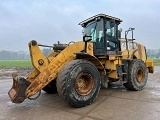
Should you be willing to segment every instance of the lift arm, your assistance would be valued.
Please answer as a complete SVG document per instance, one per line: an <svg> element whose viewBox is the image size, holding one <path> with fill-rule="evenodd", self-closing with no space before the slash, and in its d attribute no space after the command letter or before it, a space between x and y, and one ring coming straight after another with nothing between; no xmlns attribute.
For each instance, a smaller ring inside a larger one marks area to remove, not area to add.
<svg viewBox="0 0 160 120"><path fill-rule="evenodd" d="M34 66L35 70L33 70L29 76L28 75L27 79L16 76L18 75L13 75L13 85L9 92L9 95L12 102L16 103L20 103L24 101L25 99L30 97L34 95L39 91L42 89L49 83L56 78L59 72L64 65L70 61L76 58L75 54L73 53L79 52L84 50L84 42L77 42L68 46L63 50L55 57L54 58L49 60L49 58L45 57L39 48L37 42L35 41L31 41L29 44L30 54L33 66ZM90 51L87 52L91 53ZM90 44L92 43L88 43ZM91 46L93 45L89 45Z"/></svg>

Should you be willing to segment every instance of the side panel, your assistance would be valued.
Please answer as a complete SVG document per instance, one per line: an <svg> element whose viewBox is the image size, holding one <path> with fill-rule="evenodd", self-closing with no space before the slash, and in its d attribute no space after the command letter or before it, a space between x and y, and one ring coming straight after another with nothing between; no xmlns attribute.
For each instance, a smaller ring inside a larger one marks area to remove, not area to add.
<svg viewBox="0 0 160 120"><path fill-rule="evenodd" d="M146 66L148 69L149 73L153 73L154 71L153 59L148 59L147 56L146 50L145 46L142 45L138 43L134 42L133 41L133 45L130 41L128 44L129 48L129 50L126 50L126 44L124 40L121 40L121 50L122 48L121 54L123 59L129 59L127 60L134 59L139 59L143 60L146 65ZM133 46L134 44L134 48Z"/></svg>
<svg viewBox="0 0 160 120"><path fill-rule="evenodd" d="M87 53L79 52L81 53L75 53L76 55L76 59L83 59L87 60L91 62L96 66L100 73L100 74L105 76L106 74L105 68L104 67L100 61L94 56L91 55Z"/></svg>
<svg viewBox="0 0 160 120"><path fill-rule="evenodd" d="M109 60L106 60L105 65L105 70L106 68L108 72L107 75L108 73L108 78L117 79L119 79L117 69L118 66L122 65L122 61L120 56L109 56Z"/></svg>
<svg viewBox="0 0 160 120"><path fill-rule="evenodd" d="M139 44L138 47L138 51L140 58L141 59L145 62L147 58L146 51L145 47L143 45Z"/></svg>
<svg viewBox="0 0 160 120"><path fill-rule="evenodd" d="M153 73L154 72L154 68L153 59L147 59L146 62L146 66L148 67L149 73Z"/></svg>
<svg viewBox="0 0 160 120"><path fill-rule="evenodd" d="M146 54L146 50L144 46L138 43L130 41L128 41L128 49L127 51L126 41L123 39L119 40L122 42L120 42L121 46L121 51L122 49L121 54L123 59L141 59L145 62L147 57Z"/></svg>

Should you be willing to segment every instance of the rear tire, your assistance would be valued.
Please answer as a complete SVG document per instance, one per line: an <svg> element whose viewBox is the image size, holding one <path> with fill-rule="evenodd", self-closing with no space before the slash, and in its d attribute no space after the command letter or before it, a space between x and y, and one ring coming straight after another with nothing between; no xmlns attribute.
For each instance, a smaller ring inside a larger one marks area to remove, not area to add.
<svg viewBox="0 0 160 120"><path fill-rule="evenodd" d="M128 79L127 83L124 83L124 85L127 89L131 90L138 91L143 89L147 82L148 74L147 68L143 61L141 60L140 60L134 59L136 60L131 60L129 64L128 75Z"/></svg>
<svg viewBox="0 0 160 120"><path fill-rule="evenodd" d="M61 71L59 73L57 79L57 90L60 97L64 100L68 102L71 106L78 107L83 107L88 105L92 103L96 98L99 92L101 85L101 79L100 74L96 67L90 62L85 60L81 60L74 60L65 65Z"/></svg>
<svg viewBox="0 0 160 120"><path fill-rule="evenodd" d="M53 94L57 93L56 80L52 80L49 84L42 89L44 91L49 94Z"/></svg>

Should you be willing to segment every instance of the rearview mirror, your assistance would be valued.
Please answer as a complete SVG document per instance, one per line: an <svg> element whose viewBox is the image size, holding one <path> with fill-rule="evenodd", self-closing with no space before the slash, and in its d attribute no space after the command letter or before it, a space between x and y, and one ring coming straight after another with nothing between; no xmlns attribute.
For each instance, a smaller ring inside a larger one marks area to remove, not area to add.
<svg viewBox="0 0 160 120"><path fill-rule="evenodd" d="M119 32L122 32L122 28L121 29L120 27Z"/></svg>
<svg viewBox="0 0 160 120"><path fill-rule="evenodd" d="M118 37L121 38L122 29L121 27L118 31Z"/></svg>
<svg viewBox="0 0 160 120"><path fill-rule="evenodd" d="M82 31L82 35L85 36L86 35L84 29Z"/></svg>
<svg viewBox="0 0 160 120"><path fill-rule="evenodd" d="M84 42L88 42L92 40L92 36L83 36L83 40Z"/></svg>

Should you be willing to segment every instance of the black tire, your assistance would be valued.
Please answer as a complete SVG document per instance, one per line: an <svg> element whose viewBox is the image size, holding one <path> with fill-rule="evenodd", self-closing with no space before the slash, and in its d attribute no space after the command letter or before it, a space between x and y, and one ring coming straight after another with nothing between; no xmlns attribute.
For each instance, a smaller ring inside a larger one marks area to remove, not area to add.
<svg viewBox="0 0 160 120"><path fill-rule="evenodd" d="M57 79L57 90L60 97L74 107L83 107L88 105L92 103L96 98L99 92L101 85L101 79L100 74L96 67L90 62L85 60L77 59L79 60L74 60L65 65L61 71L59 73Z"/></svg>
<svg viewBox="0 0 160 120"><path fill-rule="evenodd" d="M44 91L49 94L53 94L57 93L56 80L52 80L49 84L42 89Z"/></svg>
<svg viewBox="0 0 160 120"><path fill-rule="evenodd" d="M134 59L135 60L131 60L129 63L128 75L128 79L127 83L124 83L124 85L127 89L137 91L142 90L145 86L147 82L148 75L148 71L146 66L144 62L142 60Z"/></svg>

